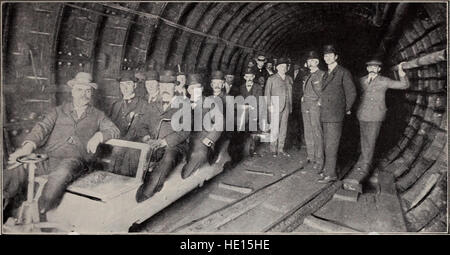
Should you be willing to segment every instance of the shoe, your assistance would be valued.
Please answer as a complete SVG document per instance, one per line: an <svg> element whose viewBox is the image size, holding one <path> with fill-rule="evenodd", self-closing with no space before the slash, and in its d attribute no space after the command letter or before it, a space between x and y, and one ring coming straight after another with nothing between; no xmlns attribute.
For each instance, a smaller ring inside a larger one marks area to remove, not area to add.
<svg viewBox="0 0 450 255"><path fill-rule="evenodd" d="M136 200L139 204L140 203L148 199L153 196L154 193L153 193L149 195L144 194L144 184L142 184L137 191L136 196Z"/></svg>
<svg viewBox="0 0 450 255"><path fill-rule="evenodd" d="M277 153L276 152L272 152L272 155L275 159L277 157Z"/></svg>
<svg viewBox="0 0 450 255"><path fill-rule="evenodd" d="M280 151L279 154L281 154L283 156L290 157L290 155L284 151Z"/></svg>
<svg viewBox="0 0 450 255"><path fill-rule="evenodd" d="M337 177L334 177L326 176L318 180L319 183L329 183L337 181Z"/></svg>

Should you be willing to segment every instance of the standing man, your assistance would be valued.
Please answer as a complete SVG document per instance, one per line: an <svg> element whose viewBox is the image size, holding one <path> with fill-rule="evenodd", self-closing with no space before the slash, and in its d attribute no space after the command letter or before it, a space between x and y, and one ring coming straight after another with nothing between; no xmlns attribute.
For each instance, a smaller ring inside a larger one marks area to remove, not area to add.
<svg viewBox="0 0 450 255"><path fill-rule="evenodd" d="M273 65L273 60L269 58L266 63L265 68L266 66L266 70L269 75L269 77L274 74Z"/></svg>
<svg viewBox="0 0 450 255"><path fill-rule="evenodd" d="M225 74L225 80L224 87L226 96L227 95L233 96L237 96L239 93L239 87L237 86L233 86L234 84L234 74L229 69Z"/></svg>
<svg viewBox="0 0 450 255"><path fill-rule="evenodd" d="M302 144L305 144L303 132L303 125L301 103L301 99L303 95L304 78L309 74L309 70L306 70L306 68L302 68L298 63L294 63L293 70L290 74L293 79L293 109L292 114L289 120L288 136L293 138L288 140L295 146L300 149Z"/></svg>
<svg viewBox="0 0 450 255"><path fill-rule="evenodd" d="M245 83L241 85L240 92L245 101L249 96L253 96L256 100L257 104L258 104L260 96L263 96L263 90L260 84L254 81L255 76L254 72L251 68L247 68L244 77ZM250 135L258 132L256 131L258 130L250 131L250 119L252 116L249 111L259 111L260 104L255 110L250 104L245 104L243 113L244 115L243 123L238 123L244 126L247 134L250 134L249 141L250 142L249 151L250 155L256 155L256 144L255 137ZM251 120L256 123L256 127L258 128L258 115L255 115L256 119Z"/></svg>
<svg viewBox="0 0 450 255"><path fill-rule="evenodd" d="M143 183L139 188L136 194L136 201L139 203L148 199L161 190L168 175L182 159L186 152L187 148L187 139L189 135L189 131L174 131L171 124L172 116L179 110L176 108L172 108L171 105L177 105L177 100L182 98L175 96L175 87L177 83L175 71L170 70L165 70L161 73L159 82L160 90L160 99L155 102L151 103L150 111L147 112L144 119L150 121L141 122L139 137L142 137L142 141L148 143L157 144L157 148L152 156L152 161L158 161L157 167L150 172L146 172Z"/></svg>
<svg viewBox="0 0 450 255"><path fill-rule="evenodd" d="M266 60L265 56L261 55L256 58L256 63L255 76L255 80L259 82L260 81L260 77L263 77L264 79L264 83L266 82L268 77L269 77L269 73L267 71L265 67ZM262 86L263 88L265 84L262 84Z"/></svg>
<svg viewBox="0 0 450 255"><path fill-rule="evenodd" d="M27 155L35 151L48 154L49 160L37 165L36 175L48 175L48 181L45 185L38 203L40 213L43 214L56 206L62 197L67 186L87 171L99 144L113 138L118 138L120 133L115 124L109 120L103 112L91 105L92 89L97 89L97 84L92 82L92 75L81 71L75 78L67 82L72 94L72 102L67 102L50 110L43 120L39 121L25 139L21 147L9 156L9 164L15 163L18 157ZM27 183L28 173L22 165L14 169L4 171L3 180L3 195L6 200L16 197Z"/></svg>
<svg viewBox="0 0 450 255"><path fill-rule="evenodd" d="M324 48L324 58L325 62L328 66L328 70L323 77L323 82L321 98L321 112L320 112L323 131L325 151L325 164L322 177L318 182L325 183L336 181L338 177L336 167L337 157L344 118L345 115L351 114L351 109L356 97L356 91L351 74L347 69L337 64L338 55L334 45L326 45Z"/></svg>
<svg viewBox="0 0 450 255"><path fill-rule="evenodd" d="M306 143L307 157L307 163L312 164L312 168L319 173L321 172L324 164L323 149L323 137L320 119L320 108L321 102L320 102L322 86L322 80L325 72L318 68L319 62L319 57L318 53L314 51L309 51L307 57L307 65L310 70L310 74L306 76L303 87L303 95L301 98L301 107L304 125L304 135Z"/></svg>
<svg viewBox="0 0 450 255"><path fill-rule="evenodd" d="M286 75L287 69L287 60L284 58L280 58L276 66L277 73L269 77L266 84L265 93L267 104L270 114L279 114L279 123L271 123L272 128L276 125L278 126L272 134L276 137L275 141L271 142L271 150L273 157L277 157L278 154L289 157L290 155L285 152L284 149L289 114L292 112L292 87L293 81L290 76ZM277 109L272 105L271 98L273 96L277 96L279 100L279 108Z"/></svg>
<svg viewBox="0 0 450 255"><path fill-rule="evenodd" d="M361 154L355 166L351 171L348 178L344 179L344 188L352 189L352 184L357 185L369 174L377 139L381 125L384 120L387 110L385 102L385 96L387 89L408 89L409 83L406 74L402 68L402 62L398 66L398 72L400 81L396 81L384 76L379 75L382 63L377 59L372 59L366 63L368 74L359 80L362 91L362 96L357 115L360 125Z"/></svg>

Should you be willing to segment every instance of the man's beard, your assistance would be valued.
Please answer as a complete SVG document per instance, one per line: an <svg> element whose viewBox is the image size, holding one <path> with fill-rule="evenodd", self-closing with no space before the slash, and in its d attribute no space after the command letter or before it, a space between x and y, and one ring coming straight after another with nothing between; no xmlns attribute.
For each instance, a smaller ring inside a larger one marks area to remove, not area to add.
<svg viewBox="0 0 450 255"><path fill-rule="evenodd" d="M79 97L81 98L74 98L73 100L75 105L78 106L84 106L90 103L91 99L89 98L83 97Z"/></svg>
<svg viewBox="0 0 450 255"><path fill-rule="evenodd" d="M164 102L170 102L171 98L172 98L170 94L166 92L163 92L161 95L163 103Z"/></svg>

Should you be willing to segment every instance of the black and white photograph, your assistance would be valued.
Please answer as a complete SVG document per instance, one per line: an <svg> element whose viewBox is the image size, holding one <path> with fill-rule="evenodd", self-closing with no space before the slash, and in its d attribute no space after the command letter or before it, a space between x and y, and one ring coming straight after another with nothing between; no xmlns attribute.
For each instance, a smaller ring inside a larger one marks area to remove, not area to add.
<svg viewBox="0 0 450 255"><path fill-rule="evenodd" d="M168 1L74 1L2 1L1 103L2 149L1 191L2 205L2 235L178 235L258 234L256 240L219 243L198 242L191 238L173 245L180 250L192 250L207 254L225 248L245 250L270 248L266 235L317 235L448 234L448 136L447 132L448 34L448 1L202 1L196 2Z"/></svg>

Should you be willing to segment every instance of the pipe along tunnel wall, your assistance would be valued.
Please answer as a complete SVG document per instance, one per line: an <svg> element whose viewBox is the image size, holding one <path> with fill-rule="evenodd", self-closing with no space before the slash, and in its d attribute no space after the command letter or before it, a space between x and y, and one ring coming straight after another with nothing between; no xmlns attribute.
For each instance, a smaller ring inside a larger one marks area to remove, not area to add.
<svg viewBox="0 0 450 255"><path fill-rule="evenodd" d="M3 101L4 152L5 156L19 146L26 134L48 109L70 98L70 90L64 85L79 71L91 72L99 85L95 105L104 110L121 94L113 79L121 69L139 70L156 60L156 69L172 67L180 63L185 64L187 72L201 70L207 72L218 69L234 71L237 77L242 77L242 71L250 59L258 54L274 57L287 56L300 62L305 51L309 49L320 50L322 45L334 42L340 50L339 62L351 71L355 79L365 74L364 60L376 53L384 58L382 73L393 78L395 74L389 68L403 61L410 61L406 71L412 85L405 91L389 91L387 95L388 115L383 125L377 147L378 168L394 173L409 231L444 231L447 224L447 69L446 52L447 44L446 3L260 3L256 2L244 3L186 3L164 2L79 3L12 3L2 4L3 73L2 77ZM358 149L358 123L352 116L347 122L341 149L344 155L355 155Z"/></svg>

